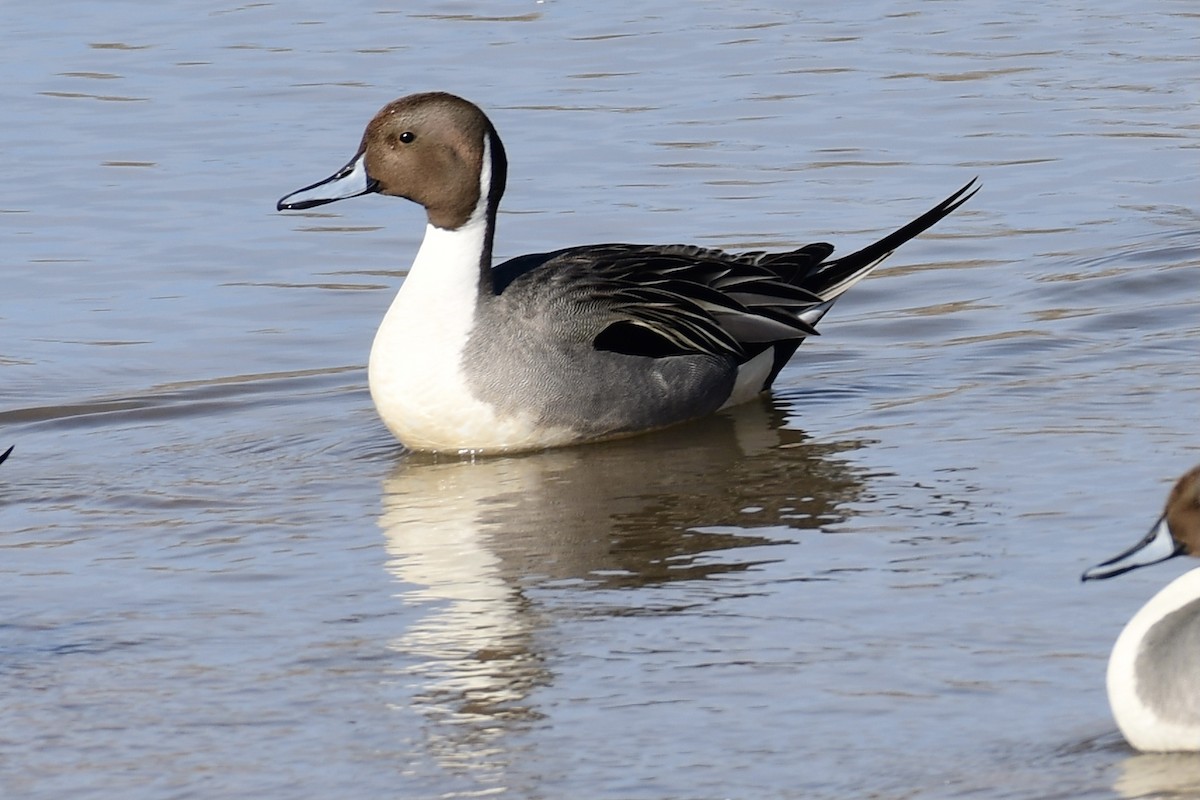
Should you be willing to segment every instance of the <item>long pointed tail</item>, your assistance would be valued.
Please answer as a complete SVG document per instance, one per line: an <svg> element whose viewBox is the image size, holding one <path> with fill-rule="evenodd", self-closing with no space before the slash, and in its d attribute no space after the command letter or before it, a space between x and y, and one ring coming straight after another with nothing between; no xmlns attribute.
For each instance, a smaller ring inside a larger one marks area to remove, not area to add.
<svg viewBox="0 0 1200 800"><path fill-rule="evenodd" d="M967 184L933 208L874 243L846 256L825 262L804 282L808 288L815 282L822 286L817 293L827 300L833 300L867 275L899 246L927 230L969 200L979 189L978 178L973 178Z"/></svg>

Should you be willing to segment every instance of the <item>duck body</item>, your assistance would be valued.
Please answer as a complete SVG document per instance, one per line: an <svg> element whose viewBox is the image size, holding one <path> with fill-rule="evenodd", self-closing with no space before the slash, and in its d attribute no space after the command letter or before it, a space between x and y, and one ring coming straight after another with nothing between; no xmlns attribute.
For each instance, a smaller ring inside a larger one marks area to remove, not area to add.
<svg viewBox="0 0 1200 800"><path fill-rule="evenodd" d="M505 291L477 297L452 285L448 269L423 270L420 254L402 291L398 293L376 335L369 363L369 383L374 403L390 431L409 448L432 451L514 451L562 445L638 432L711 413L731 394L738 366L731 356L708 353L684 353L662 358L595 349L592 342L603 332L603 319L578 308L589 300L569 268L553 263L521 273ZM435 230L428 232L426 242L446 235Z"/></svg>
<svg viewBox="0 0 1200 800"><path fill-rule="evenodd" d="M407 198L425 206L429 222L415 261L376 334L368 364L372 399L386 425L407 448L429 451L512 452L625 436L701 417L764 392L838 296L865 276L896 247L939 221L974 194L974 182L892 234L846 257L829 261L833 246L817 242L786 253L733 253L684 245L599 244L521 256L493 267L492 251L497 209L506 184L507 162L500 138L484 113L468 101L441 92L406 96L384 107L368 125L357 155L332 177L282 198L278 209L304 209L373 191Z"/></svg>
<svg viewBox="0 0 1200 800"><path fill-rule="evenodd" d="M1175 579L1153 597L1130 619L1116 640L1108 664L1106 683L1112 714L1126 740L1136 749L1149 752L1200 751L1200 569L1194 569ZM1182 555L1200 554L1200 466L1180 478L1172 491L1164 514L1146 536L1129 550L1084 572L1083 580L1107 578Z"/></svg>

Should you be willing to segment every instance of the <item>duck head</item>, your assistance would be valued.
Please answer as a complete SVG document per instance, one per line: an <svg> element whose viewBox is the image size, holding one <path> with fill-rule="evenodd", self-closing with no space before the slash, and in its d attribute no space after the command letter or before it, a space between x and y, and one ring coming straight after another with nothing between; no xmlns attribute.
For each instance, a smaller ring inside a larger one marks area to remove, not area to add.
<svg viewBox="0 0 1200 800"><path fill-rule="evenodd" d="M394 101L383 107L368 124L357 152L349 162L330 177L285 196L277 204L277 210L302 210L371 192L402 197L424 206L431 225L448 230L457 230L478 214L494 214L505 186L507 164L504 149L491 122L477 106L457 96L440 92L414 94Z"/></svg>
<svg viewBox="0 0 1200 800"><path fill-rule="evenodd" d="M1200 555L1200 465L1179 479L1169 494L1165 511L1151 529L1137 544L1116 556L1083 572L1082 580L1102 579L1116 576L1137 568L1161 562L1180 555Z"/></svg>

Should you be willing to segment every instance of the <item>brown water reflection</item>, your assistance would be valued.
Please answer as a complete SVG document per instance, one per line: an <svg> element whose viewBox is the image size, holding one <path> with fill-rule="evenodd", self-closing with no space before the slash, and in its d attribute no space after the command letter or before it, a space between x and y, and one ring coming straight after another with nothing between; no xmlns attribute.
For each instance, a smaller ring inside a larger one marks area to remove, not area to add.
<svg viewBox="0 0 1200 800"><path fill-rule="evenodd" d="M782 428L783 410L764 401L698 423L635 439L514 457L448 462L422 456L402 459L385 481L382 518L391 571L402 585L404 602L429 606L430 613L390 646L412 659L408 676L422 684L415 694L418 710L431 722L449 726L430 733L428 744L444 768L479 770L484 745L499 747L506 728L542 718L531 692L552 682L553 637L542 633L553 625L538 590L578 592L639 589L672 581L701 580L765 563L763 546L790 542L793 533L818 530L847 516L844 507L862 493L861 479L840 455L861 446L861 442L813 443L803 432ZM677 613L681 607L609 606L596 613Z"/></svg>

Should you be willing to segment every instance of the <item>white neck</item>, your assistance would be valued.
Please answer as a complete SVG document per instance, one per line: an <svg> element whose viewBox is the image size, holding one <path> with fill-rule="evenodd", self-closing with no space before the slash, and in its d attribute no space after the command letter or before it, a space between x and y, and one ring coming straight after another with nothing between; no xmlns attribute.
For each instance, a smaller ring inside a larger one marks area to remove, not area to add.
<svg viewBox="0 0 1200 800"><path fill-rule="evenodd" d="M475 321L480 295L481 261L488 238L487 195L490 183L490 152L485 139L483 165L480 178L480 199L466 223L450 231L427 223L424 238L408 274L377 331L369 362L369 382L373 399L384 420L401 441L420 447L426 427L438 424L439 409L448 409L470 395L461 367L461 357Z"/></svg>
<svg viewBox="0 0 1200 800"><path fill-rule="evenodd" d="M475 319L480 283L480 259L486 231L486 221L473 219L457 230L446 230L429 224L416 258L377 332L371 354L370 369L373 384L385 374L398 370L427 372L439 365L457 366Z"/></svg>
<svg viewBox="0 0 1200 800"><path fill-rule="evenodd" d="M472 309L479 289L481 266L480 261L486 233L486 220L477 220L473 217L460 229L448 230L428 224L420 247L412 265L396 297L396 302L407 296L414 296L412 300L427 305L431 303L450 303L459 308L468 300ZM436 308L439 317L448 316L449 308Z"/></svg>

